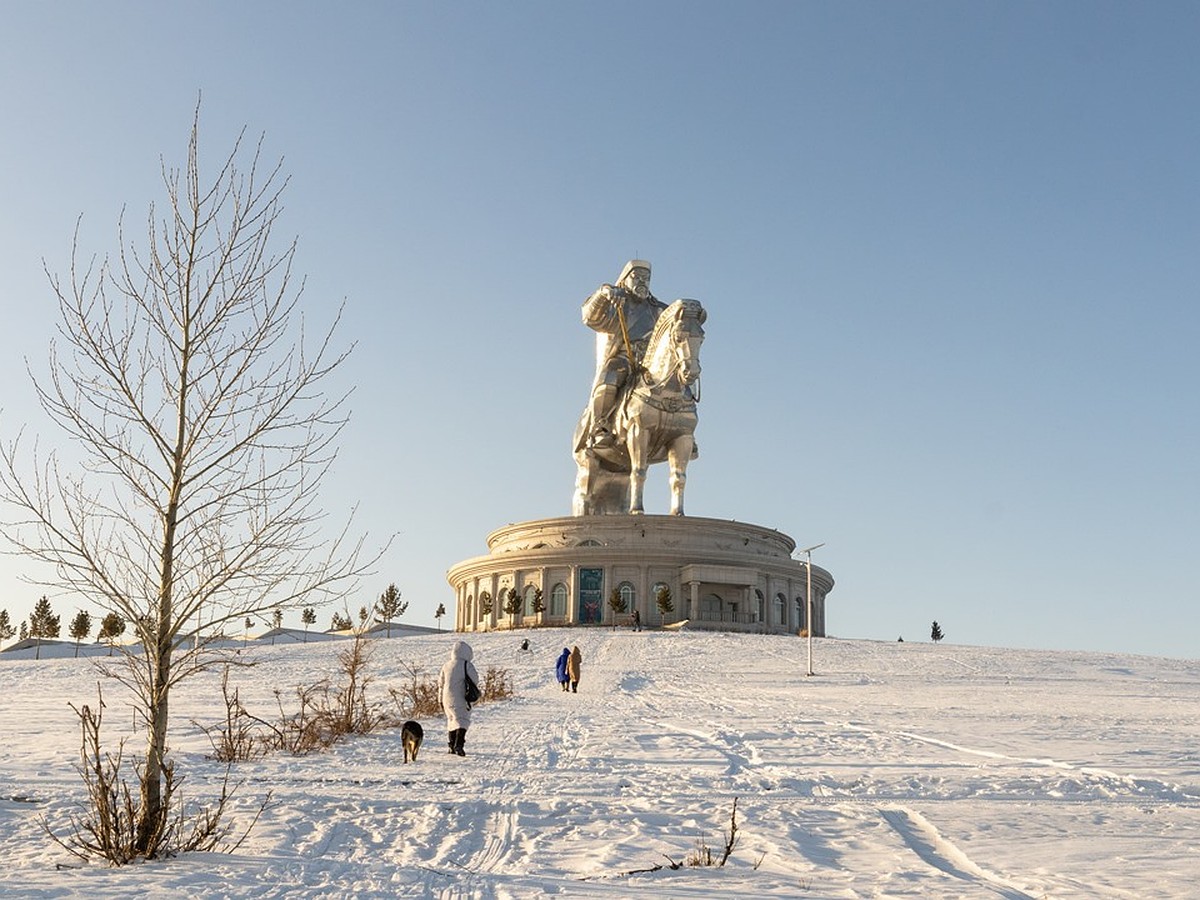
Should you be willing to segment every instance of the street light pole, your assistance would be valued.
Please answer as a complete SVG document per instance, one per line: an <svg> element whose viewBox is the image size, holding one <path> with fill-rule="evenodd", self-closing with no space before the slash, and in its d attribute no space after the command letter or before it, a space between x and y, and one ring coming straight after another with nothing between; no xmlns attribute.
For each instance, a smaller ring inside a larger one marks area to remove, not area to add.
<svg viewBox="0 0 1200 900"><path fill-rule="evenodd" d="M815 674L812 661L813 621L813 606L811 588L811 552L825 545L824 541L799 551L806 555L806 594L807 616L806 626L807 638L807 675L811 676Z"/></svg>

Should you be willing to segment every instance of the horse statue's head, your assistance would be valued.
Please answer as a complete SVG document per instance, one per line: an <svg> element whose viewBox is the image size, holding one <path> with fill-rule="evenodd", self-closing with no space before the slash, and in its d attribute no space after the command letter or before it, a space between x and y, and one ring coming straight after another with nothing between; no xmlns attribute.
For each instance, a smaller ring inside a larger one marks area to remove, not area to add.
<svg viewBox="0 0 1200 900"><path fill-rule="evenodd" d="M643 357L642 366L651 385L660 385L673 378L677 380L681 389L693 385L700 377L699 349L704 337L703 325L706 319L706 312L699 301L691 299L680 299L673 302L661 312L647 342L647 348Z"/></svg>

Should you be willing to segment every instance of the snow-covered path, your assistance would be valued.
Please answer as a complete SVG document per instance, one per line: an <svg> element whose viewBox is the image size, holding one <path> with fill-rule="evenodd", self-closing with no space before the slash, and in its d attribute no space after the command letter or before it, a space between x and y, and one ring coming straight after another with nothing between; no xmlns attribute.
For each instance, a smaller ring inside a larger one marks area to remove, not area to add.
<svg viewBox="0 0 1200 900"><path fill-rule="evenodd" d="M23 897L418 897L469 898L578 897L1187 897L1200 879L1200 669L1195 662L1125 656L834 640L816 642L816 677L805 678L803 641L775 636L548 629L532 633L534 653L516 652L521 634L470 635L479 667L501 666L513 673L517 698L478 708L464 760L444 753L444 724L425 720L426 744L418 764L403 766L398 731L351 740L329 752L300 758L278 755L239 765L242 809L250 809L270 788L273 802L239 853L198 855L117 870L80 865L40 833L39 818L60 824L81 787L71 767L79 744L68 704L93 700L97 673L84 659L1 662L0 839L0 893ZM335 672L336 643L249 650L256 664L231 676L251 710L270 716L276 697ZM192 721L211 724L222 711L217 673L193 682L176 695L174 748L190 796L202 796L219 781L220 768L205 758L209 742ZM406 680L405 664L436 670L455 635L378 640L372 663L377 697ZM669 869L705 843L719 856L735 798L739 841L726 867ZM585 659L580 694L564 694L553 679L553 661L562 647L578 643ZM107 723L128 725L123 698L109 685Z"/></svg>

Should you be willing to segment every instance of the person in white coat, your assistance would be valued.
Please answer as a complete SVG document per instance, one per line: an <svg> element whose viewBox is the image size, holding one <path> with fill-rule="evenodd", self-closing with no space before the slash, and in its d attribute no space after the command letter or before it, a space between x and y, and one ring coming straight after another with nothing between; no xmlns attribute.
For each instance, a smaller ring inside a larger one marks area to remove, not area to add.
<svg viewBox="0 0 1200 900"><path fill-rule="evenodd" d="M465 641L455 641L451 648L449 658L440 671L438 682L438 688L442 706L447 718L449 753L465 756L464 748L466 732L470 724L471 708L466 699L466 674L470 675L471 679L478 685L479 681L478 673L472 661L473 650Z"/></svg>

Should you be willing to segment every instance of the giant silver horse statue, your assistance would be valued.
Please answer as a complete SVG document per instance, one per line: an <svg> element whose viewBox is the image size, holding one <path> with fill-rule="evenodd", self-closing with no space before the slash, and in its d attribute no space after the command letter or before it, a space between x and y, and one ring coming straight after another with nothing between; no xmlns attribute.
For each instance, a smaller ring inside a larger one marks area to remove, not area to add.
<svg viewBox="0 0 1200 900"><path fill-rule="evenodd" d="M612 423L614 441L603 447L587 442L586 435L592 415L586 409L575 434L577 473L573 506L573 515L643 513L644 484L650 464L668 461L672 515L684 515L684 492L688 463L694 457L700 372L699 352L704 336L705 309L697 300L679 299L661 311L645 344L645 348L620 396Z"/></svg>

